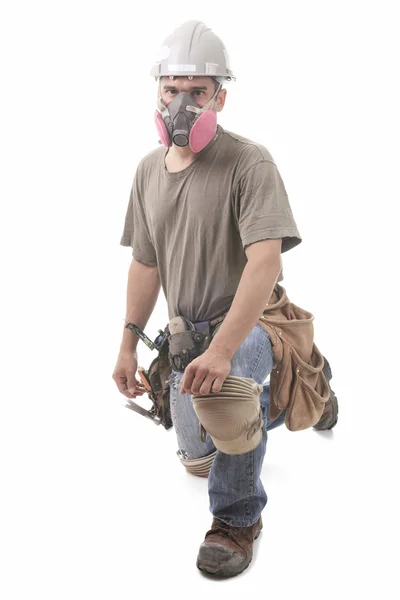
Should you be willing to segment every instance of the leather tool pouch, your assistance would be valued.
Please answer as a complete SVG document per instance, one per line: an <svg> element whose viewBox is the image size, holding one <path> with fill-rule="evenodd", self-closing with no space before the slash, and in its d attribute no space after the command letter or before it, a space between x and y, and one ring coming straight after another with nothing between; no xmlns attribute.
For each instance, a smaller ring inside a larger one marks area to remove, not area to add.
<svg viewBox="0 0 400 600"><path fill-rule="evenodd" d="M173 318L169 323L170 338L169 345L169 360L171 368L177 371L183 372L189 363L206 351L211 341L211 326L209 321L198 322L194 324L186 318L178 316Z"/></svg>

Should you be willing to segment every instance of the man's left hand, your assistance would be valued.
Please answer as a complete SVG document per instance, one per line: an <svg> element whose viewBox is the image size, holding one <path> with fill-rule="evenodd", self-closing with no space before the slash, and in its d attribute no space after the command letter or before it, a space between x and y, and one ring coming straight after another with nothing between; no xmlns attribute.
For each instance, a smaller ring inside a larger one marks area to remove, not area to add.
<svg viewBox="0 0 400 600"><path fill-rule="evenodd" d="M210 393L219 392L226 378L229 374L231 370L231 362L227 357L208 349L201 355L191 362L186 368L181 383L180 393L197 394L206 395Z"/></svg>

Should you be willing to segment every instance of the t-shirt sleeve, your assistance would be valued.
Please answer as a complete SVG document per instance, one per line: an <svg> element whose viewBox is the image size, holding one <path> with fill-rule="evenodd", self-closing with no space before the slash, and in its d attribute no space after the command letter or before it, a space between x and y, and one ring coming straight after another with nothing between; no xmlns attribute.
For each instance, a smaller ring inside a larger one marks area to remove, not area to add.
<svg viewBox="0 0 400 600"><path fill-rule="evenodd" d="M252 243L266 239L275 239L282 238L282 253L294 248L302 241L295 221L292 212L284 184L276 165L272 162L264 160L256 163L249 167L239 179L234 195L234 210L239 232L244 248Z"/></svg>
<svg viewBox="0 0 400 600"><path fill-rule="evenodd" d="M143 203L139 189L138 180L138 174L136 173L132 186L129 199L122 236L121 235L120 245L132 247L132 255L138 261L153 266L157 265L157 260L156 251L152 242L147 221Z"/></svg>

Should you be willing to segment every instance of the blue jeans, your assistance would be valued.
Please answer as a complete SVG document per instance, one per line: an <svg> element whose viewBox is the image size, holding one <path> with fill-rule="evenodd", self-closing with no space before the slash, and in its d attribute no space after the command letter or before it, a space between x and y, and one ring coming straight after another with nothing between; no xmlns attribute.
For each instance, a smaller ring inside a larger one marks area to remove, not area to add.
<svg viewBox="0 0 400 600"><path fill-rule="evenodd" d="M209 508L212 515L232 526L248 526L254 524L258 519L267 502L267 496L260 478L267 442L267 431L282 424L285 417L285 411L273 422L268 421L269 393L269 383L264 383L273 369L273 353L269 334L257 323L235 353L231 361L231 375L250 378L262 385L264 389L260 396L260 402L263 413L263 440L253 451L239 455L229 455L217 450L208 478ZM173 370L169 379L170 387L171 418L176 432L179 449L185 458L198 458L209 455L216 450L213 441L207 432L205 443L200 440L200 423L194 410L190 394L180 395L179 391L183 373Z"/></svg>

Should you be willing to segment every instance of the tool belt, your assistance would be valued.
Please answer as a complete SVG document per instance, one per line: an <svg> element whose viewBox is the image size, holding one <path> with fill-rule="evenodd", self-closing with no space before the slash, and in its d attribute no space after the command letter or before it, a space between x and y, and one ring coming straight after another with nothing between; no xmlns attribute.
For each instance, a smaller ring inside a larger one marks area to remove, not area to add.
<svg viewBox="0 0 400 600"><path fill-rule="evenodd" d="M169 378L172 370L183 372L190 362L202 354L209 346L212 339L227 313L225 313L209 321L203 321L194 323L182 316L174 317L163 330L159 330L160 334L153 344L136 325L128 323L126 326L132 330L152 349L158 349L158 355L151 363L147 370L141 367L138 368L138 373L147 390L147 394L153 404L150 410L146 410L131 399L126 399L126 407L150 419L157 425L161 424L168 430L173 426L170 409L170 393Z"/></svg>

